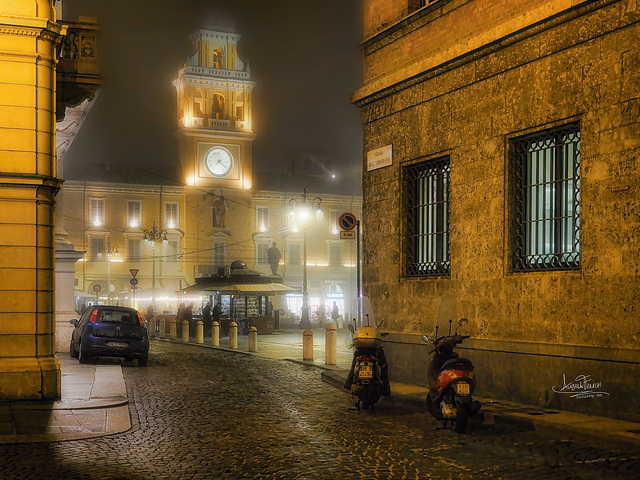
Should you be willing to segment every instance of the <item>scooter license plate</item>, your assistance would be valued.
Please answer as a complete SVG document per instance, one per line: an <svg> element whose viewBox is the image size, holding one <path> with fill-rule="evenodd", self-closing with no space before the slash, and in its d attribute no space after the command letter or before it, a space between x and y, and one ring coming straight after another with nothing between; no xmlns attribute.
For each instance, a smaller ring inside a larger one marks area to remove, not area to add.
<svg viewBox="0 0 640 480"><path fill-rule="evenodd" d="M469 395L470 393L470 384L468 383L463 383L461 382L456 384L456 393L459 395Z"/></svg>
<svg viewBox="0 0 640 480"><path fill-rule="evenodd" d="M358 376L359 376L359 379L372 379L373 377L373 370L371 366L369 365L361 365L360 368Z"/></svg>

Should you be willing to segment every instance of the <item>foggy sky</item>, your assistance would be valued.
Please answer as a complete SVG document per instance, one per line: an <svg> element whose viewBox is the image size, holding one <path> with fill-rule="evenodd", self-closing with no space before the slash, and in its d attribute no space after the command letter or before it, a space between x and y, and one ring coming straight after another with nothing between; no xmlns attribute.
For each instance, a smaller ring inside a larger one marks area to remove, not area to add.
<svg viewBox="0 0 640 480"><path fill-rule="evenodd" d="M175 90L171 83L190 51L189 34L200 26L238 32L243 37L238 47L240 58L251 66L252 78L257 84L254 90L254 131L259 135L254 142L254 183L257 188L294 189L351 194L361 193L362 138L359 109L350 104L350 96L361 84L361 18L357 1L351 0L234 0L63 0L63 19L74 20L80 15L96 16L101 26L99 53L104 84L88 118L65 157L65 178L96 180L125 168L130 182L170 183L179 171L174 134L177 127ZM338 179L327 182L328 176L300 179L290 175L292 165L300 165L304 160L333 166Z"/></svg>

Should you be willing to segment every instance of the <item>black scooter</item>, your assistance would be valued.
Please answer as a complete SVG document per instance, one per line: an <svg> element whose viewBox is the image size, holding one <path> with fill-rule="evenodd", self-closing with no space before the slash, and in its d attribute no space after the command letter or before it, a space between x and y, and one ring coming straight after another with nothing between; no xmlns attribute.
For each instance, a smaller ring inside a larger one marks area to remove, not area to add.
<svg viewBox="0 0 640 480"><path fill-rule="evenodd" d="M352 347L355 347L353 360L344 388L350 391L353 396L357 398L355 405L358 410L361 408L365 410L372 409L381 396L387 396L391 394L388 376L388 368L382 345L382 336L387 335L380 332L379 328L383 322L374 326L363 326L357 329L351 324L347 325L352 335ZM369 323L369 318L367 314L367 323Z"/></svg>
<svg viewBox="0 0 640 480"><path fill-rule="evenodd" d="M475 390L476 382L473 363L468 359L459 357L458 353L454 351L455 347L463 342L469 335L459 335L457 329L468 324L468 319L463 318L458 321L457 327L453 335L451 334L452 320L449 320L449 332L447 336L438 336L438 328L436 324L435 335L431 340L427 335L420 336L424 342L433 342L435 348L428 354L435 353L431 360L428 370L429 392L426 399L427 408L435 418L444 422L444 429L449 421L453 424L456 433L463 433L467 427L468 417L476 414L481 408L480 402L474 401L472 396Z"/></svg>

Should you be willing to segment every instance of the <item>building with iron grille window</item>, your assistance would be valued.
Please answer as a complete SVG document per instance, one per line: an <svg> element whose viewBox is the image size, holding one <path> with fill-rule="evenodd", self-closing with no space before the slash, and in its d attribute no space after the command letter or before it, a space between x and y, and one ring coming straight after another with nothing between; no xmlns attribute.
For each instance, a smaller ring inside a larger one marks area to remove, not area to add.
<svg viewBox="0 0 640 480"><path fill-rule="evenodd" d="M420 333L432 334L436 323L446 332L449 319L469 317L466 333L471 335L460 354L475 361L479 394L560 409L639 420L640 402L629 379L640 374L638 273L640 269L640 204L637 190L640 183L640 6L629 0L541 0L493 2L478 0L368 0L364 10L364 82L352 100L361 109L364 134L363 290L390 333L384 342L393 380L427 385L428 347L420 341ZM601 392L590 399L557 392L577 378L588 378Z"/></svg>

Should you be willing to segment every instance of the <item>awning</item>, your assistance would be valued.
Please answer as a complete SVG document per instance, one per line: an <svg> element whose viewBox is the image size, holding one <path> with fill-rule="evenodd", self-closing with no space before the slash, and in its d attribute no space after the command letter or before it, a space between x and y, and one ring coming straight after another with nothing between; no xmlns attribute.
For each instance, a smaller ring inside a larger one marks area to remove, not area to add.
<svg viewBox="0 0 640 480"><path fill-rule="evenodd" d="M289 293L300 293L300 289L280 283L245 283L241 284L233 283L204 283L200 284L196 283L177 292L183 295L188 294L192 294L204 292L219 292L223 294L267 295L281 295Z"/></svg>

